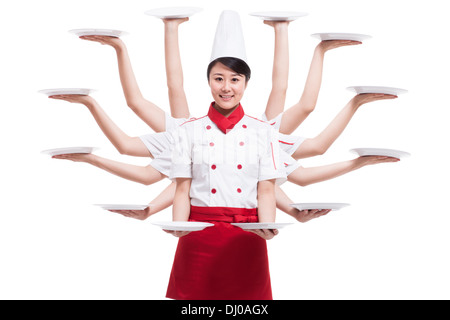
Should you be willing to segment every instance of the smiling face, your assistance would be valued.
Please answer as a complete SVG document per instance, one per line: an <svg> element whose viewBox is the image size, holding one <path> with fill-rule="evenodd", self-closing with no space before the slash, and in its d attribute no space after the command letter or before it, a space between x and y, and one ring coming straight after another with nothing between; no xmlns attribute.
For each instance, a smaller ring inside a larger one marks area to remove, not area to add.
<svg viewBox="0 0 450 320"><path fill-rule="evenodd" d="M246 77L243 75L236 72L219 62L218 61L211 69L209 76L209 83L212 95L215 102L215 108L224 115L230 114L240 103L247 85Z"/></svg>

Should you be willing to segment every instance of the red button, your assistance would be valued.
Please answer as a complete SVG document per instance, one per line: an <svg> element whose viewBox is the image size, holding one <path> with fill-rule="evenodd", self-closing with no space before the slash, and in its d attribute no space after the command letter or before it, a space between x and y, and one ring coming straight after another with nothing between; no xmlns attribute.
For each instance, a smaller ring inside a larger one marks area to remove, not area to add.
<svg viewBox="0 0 450 320"><path fill-rule="evenodd" d="M244 125L241 126L244 128L244 129L248 127L244 124Z"/></svg>
<svg viewBox="0 0 450 320"><path fill-rule="evenodd" d="M205 128L208 130L212 129L211 128L211 126L209 125Z"/></svg>
<svg viewBox="0 0 450 320"><path fill-rule="evenodd" d="M216 165L213 164L211 167L211 169L215 170L216 169Z"/></svg>
<svg viewBox="0 0 450 320"><path fill-rule="evenodd" d="M245 143L244 142L240 142L239 144L240 146L244 146Z"/></svg>
<svg viewBox="0 0 450 320"><path fill-rule="evenodd" d="M239 187L237 190L238 193L241 193L242 191Z"/></svg>
<svg viewBox="0 0 450 320"><path fill-rule="evenodd" d="M212 142L211 141L209 145L212 147L214 146L214 143Z"/></svg>
<svg viewBox="0 0 450 320"><path fill-rule="evenodd" d="M211 193L215 194L217 192L216 189L212 189L211 192Z"/></svg>
<svg viewBox="0 0 450 320"><path fill-rule="evenodd" d="M238 170L242 169L242 165L239 164L237 167L237 169L240 169Z"/></svg>

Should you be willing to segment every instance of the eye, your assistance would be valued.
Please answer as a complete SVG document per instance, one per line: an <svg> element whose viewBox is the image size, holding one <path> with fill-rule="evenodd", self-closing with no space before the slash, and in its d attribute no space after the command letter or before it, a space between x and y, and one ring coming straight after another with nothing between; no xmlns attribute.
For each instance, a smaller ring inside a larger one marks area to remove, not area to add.
<svg viewBox="0 0 450 320"><path fill-rule="evenodd" d="M232 78L233 83L234 82L237 82L241 80L238 78Z"/></svg>
<svg viewBox="0 0 450 320"><path fill-rule="evenodd" d="M223 78L221 77L217 77L216 76L215 81L223 81Z"/></svg>

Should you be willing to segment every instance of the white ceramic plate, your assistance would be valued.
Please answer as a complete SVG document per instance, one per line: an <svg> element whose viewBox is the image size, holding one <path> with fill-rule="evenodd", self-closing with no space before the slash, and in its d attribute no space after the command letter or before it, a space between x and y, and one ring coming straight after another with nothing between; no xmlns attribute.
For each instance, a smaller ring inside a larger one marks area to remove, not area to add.
<svg viewBox="0 0 450 320"><path fill-rule="evenodd" d="M264 12L253 12L249 14L256 17L258 17L264 20L275 21L292 21L297 19L308 15L308 13L301 12L279 11L268 11Z"/></svg>
<svg viewBox="0 0 450 320"><path fill-rule="evenodd" d="M349 204L347 203L295 203L289 205L299 210L312 210L316 209L321 210L330 210L328 209L335 210L339 210L345 207L349 206Z"/></svg>
<svg viewBox="0 0 450 320"><path fill-rule="evenodd" d="M294 223L230 223L233 225L241 228L245 230L252 229L280 229L289 225L291 225Z"/></svg>
<svg viewBox="0 0 450 320"><path fill-rule="evenodd" d="M96 206L98 206L105 210L143 210L147 208L152 205L144 204L146 205L138 204L96 204Z"/></svg>
<svg viewBox="0 0 450 320"><path fill-rule="evenodd" d="M164 230L179 231L200 231L208 227L211 227L215 225L211 223L200 222L182 221L169 221L167 222L152 222L152 225L153 224L160 227Z"/></svg>
<svg viewBox="0 0 450 320"><path fill-rule="evenodd" d="M319 39L323 41L328 40L346 40L359 41L361 42L368 39L372 38L371 36L363 34L349 33L316 33L311 35L311 36Z"/></svg>
<svg viewBox="0 0 450 320"><path fill-rule="evenodd" d="M102 36L119 37L126 35L128 35L128 33L120 30L106 29L74 29L68 31L78 36L98 35Z"/></svg>
<svg viewBox="0 0 450 320"><path fill-rule="evenodd" d="M393 87L375 86L353 86L346 88L349 90L358 93L356 94L371 93L380 93L385 94L396 95L403 94L408 92L407 90Z"/></svg>
<svg viewBox="0 0 450 320"><path fill-rule="evenodd" d="M90 153L99 148L93 147L65 147L67 148L62 148L48 149L41 152L41 153L50 155L51 156L65 154L85 153Z"/></svg>
<svg viewBox="0 0 450 320"><path fill-rule="evenodd" d="M53 89L48 89L37 91L40 93L44 94L48 96L61 95L88 95L94 91L95 90L84 88L55 88Z"/></svg>
<svg viewBox="0 0 450 320"><path fill-rule="evenodd" d="M189 17L203 10L202 8L194 7L166 7L164 8L159 8L146 11L145 14L159 18L164 19L164 18L169 19L184 18Z"/></svg>
<svg viewBox="0 0 450 320"><path fill-rule="evenodd" d="M410 153L403 151L393 149L375 148L354 148L356 149L352 149L349 151L355 153L361 156L368 156L373 155L384 156L393 157L398 159L411 156L410 155Z"/></svg>

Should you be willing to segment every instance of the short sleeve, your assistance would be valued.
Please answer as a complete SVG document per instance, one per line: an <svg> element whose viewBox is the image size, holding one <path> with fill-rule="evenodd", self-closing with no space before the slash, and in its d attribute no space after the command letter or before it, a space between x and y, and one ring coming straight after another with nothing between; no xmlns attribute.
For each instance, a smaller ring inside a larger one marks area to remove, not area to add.
<svg viewBox="0 0 450 320"><path fill-rule="evenodd" d="M281 125L281 121L282 119L283 113L281 113L276 117L274 119L268 120L264 112L261 117L262 120L270 124L275 130L279 131Z"/></svg>
<svg viewBox="0 0 450 320"><path fill-rule="evenodd" d="M175 130L182 124L188 120L189 119L183 118L175 118L173 117L168 113L166 111L165 116L165 125L166 131L171 131Z"/></svg>
<svg viewBox="0 0 450 320"><path fill-rule="evenodd" d="M144 135L143 135L139 137L153 157L155 158L159 156L164 150L170 147L170 143L169 134L166 132L161 132L159 133L155 133Z"/></svg>
<svg viewBox="0 0 450 320"><path fill-rule="evenodd" d="M303 137L291 135L287 135L280 133L278 133L279 137L279 144L281 149L291 156L306 139Z"/></svg>
<svg viewBox="0 0 450 320"><path fill-rule="evenodd" d="M187 131L180 127L171 133L171 138L173 142L171 145L171 154L172 160L171 165L171 169L169 177L170 179L181 178L192 178L192 143Z"/></svg>
<svg viewBox="0 0 450 320"><path fill-rule="evenodd" d="M271 128L268 127L267 134L262 134L258 135L260 149L259 160L259 170L258 181L276 179L278 184L286 180L286 174L280 158L280 149L278 141L278 132Z"/></svg>

